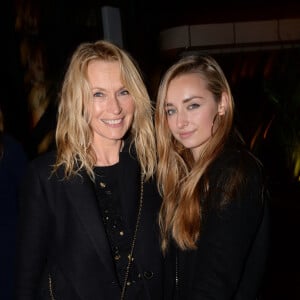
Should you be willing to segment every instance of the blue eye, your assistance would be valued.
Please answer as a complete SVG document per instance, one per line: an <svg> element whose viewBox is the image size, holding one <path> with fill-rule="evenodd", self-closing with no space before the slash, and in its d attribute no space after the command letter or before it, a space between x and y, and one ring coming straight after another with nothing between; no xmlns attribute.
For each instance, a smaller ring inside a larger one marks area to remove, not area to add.
<svg viewBox="0 0 300 300"><path fill-rule="evenodd" d="M126 89L122 90L117 94L121 96L129 95L130 94L128 90Z"/></svg>
<svg viewBox="0 0 300 300"><path fill-rule="evenodd" d="M176 110L174 109L166 109L166 114L169 116L173 115L174 113L175 115Z"/></svg>
<svg viewBox="0 0 300 300"><path fill-rule="evenodd" d="M97 92L93 94L93 97L104 97L105 96L104 93L100 92Z"/></svg>
<svg viewBox="0 0 300 300"><path fill-rule="evenodd" d="M188 108L189 110L196 109L199 107L200 107L200 105L195 103L194 103L188 106Z"/></svg>

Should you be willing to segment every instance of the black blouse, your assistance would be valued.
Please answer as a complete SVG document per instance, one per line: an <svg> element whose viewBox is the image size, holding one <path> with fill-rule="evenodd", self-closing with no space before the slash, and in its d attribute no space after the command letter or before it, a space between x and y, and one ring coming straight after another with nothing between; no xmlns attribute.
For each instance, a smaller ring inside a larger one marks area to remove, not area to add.
<svg viewBox="0 0 300 300"><path fill-rule="evenodd" d="M120 191L118 179L119 177L119 163L111 166L100 167L98 166L94 168L95 176L95 184L97 193L97 197L102 217L103 222L111 249L115 267L118 278L118 282L122 288L123 285L129 258L133 235L133 230L130 229L126 221L128 219L121 204L120 197ZM134 285L142 275L137 272L133 256L131 264L129 276L127 283L127 286Z"/></svg>

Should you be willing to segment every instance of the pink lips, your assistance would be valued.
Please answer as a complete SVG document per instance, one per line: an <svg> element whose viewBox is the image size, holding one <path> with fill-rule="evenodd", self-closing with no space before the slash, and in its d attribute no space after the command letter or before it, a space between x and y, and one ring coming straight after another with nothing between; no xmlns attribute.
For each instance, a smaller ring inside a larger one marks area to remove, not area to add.
<svg viewBox="0 0 300 300"><path fill-rule="evenodd" d="M191 135L192 137L193 132L191 131L187 131L189 132L182 132L178 133L179 137L182 139L186 139L190 137Z"/></svg>

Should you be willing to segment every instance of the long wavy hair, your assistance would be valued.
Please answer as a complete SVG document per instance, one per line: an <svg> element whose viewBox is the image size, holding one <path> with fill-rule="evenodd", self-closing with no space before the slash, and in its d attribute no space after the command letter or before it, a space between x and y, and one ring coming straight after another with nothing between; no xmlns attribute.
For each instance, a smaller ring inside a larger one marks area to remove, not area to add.
<svg viewBox="0 0 300 300"><path fill-rule="evenodd" d="M226 78L219 64L211 56L191 55L182 58L170 67L166 72L160 83L157 96L155 119L158 159L158 168L157 173L158 187L163 197L163 203L160 210L159 221L161 231L162 245L163 252L166 252L169 242L171 236L181 249L195 249L200 232L201 220L201 196L204 191L199 189L199 182L204 180L206 171L210 165L220 153L232 129L234 110L234 103L231 91ZM212 134L198 160L195 162L191 151L187 149L173 137L168 126L167 117L165 107L166 94L170 83L173 79L182 75L191 73L197 73L206 83L206 87L213 95L216 103L220 103L223 93L228 94L228 106L224 115L217 115L213 127ZM208 191L209 187L209 182L200 185Z"/></svg>
<svg viewBox="0 0 300 300"><path fill-rule="evenodd" d="M90 178L94 180L93 168L96 162L96 155L92 147L93 136L93 132L90 125L91 120L91 116L88 109L92 96L91 90L87 75L87 69L90 62L97 60L112 62L118 62L121 70L121 80L130 93L134 100L135 108L133 123L128 134L131 139L131 146L135 147L137 158L140 164L142 173L146 180L153 176L156 169L156 152L153 119L153 107L140 70L135 60L125 50L107 41L102 40L92 43L84 43L78 46L71 58L70 63L65 75L61 91L58 113L56 135L57 158L53 171L55 171L62 165L65 171L65 178L78 174L82 169L86 170Z"/></svg>

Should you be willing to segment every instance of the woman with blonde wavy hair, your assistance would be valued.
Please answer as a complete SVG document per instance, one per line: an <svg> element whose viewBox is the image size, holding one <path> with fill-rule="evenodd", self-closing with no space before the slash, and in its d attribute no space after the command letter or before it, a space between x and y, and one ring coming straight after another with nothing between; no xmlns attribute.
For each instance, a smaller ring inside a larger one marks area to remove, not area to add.
<svg viewBox="0 0 300 300"><path fill-rule="evenodd" d="M18 241L17 299L99 299L144 299L162 299L162 282L161 277L162 259L158 235L157 217L161 201L154 178L156 167L156 153L153 120L153 108L140 72L135 61L126 51L107 41L80 44L73 54L62 85L58 110L56 134L56 151L45 154L32 161L23 185L20 200L20 221Z"/></svg>
<svg viewBox="0 0 300 300"><path fill-rule="evenodd" d="M266 187L261 163L249 152L240 135L234 126L234 102L228 82L220 66L212 57L203 55L186 55L176 62L168 69L162 79L158 90L155 119L158 156L158 186L163 198L159 219L161 232L161 245L166 258L165 271L165 299L213 300L238 299L248 300L258 297L262 282L266 261L268 230L268 219L265 204Z"/></svg>

